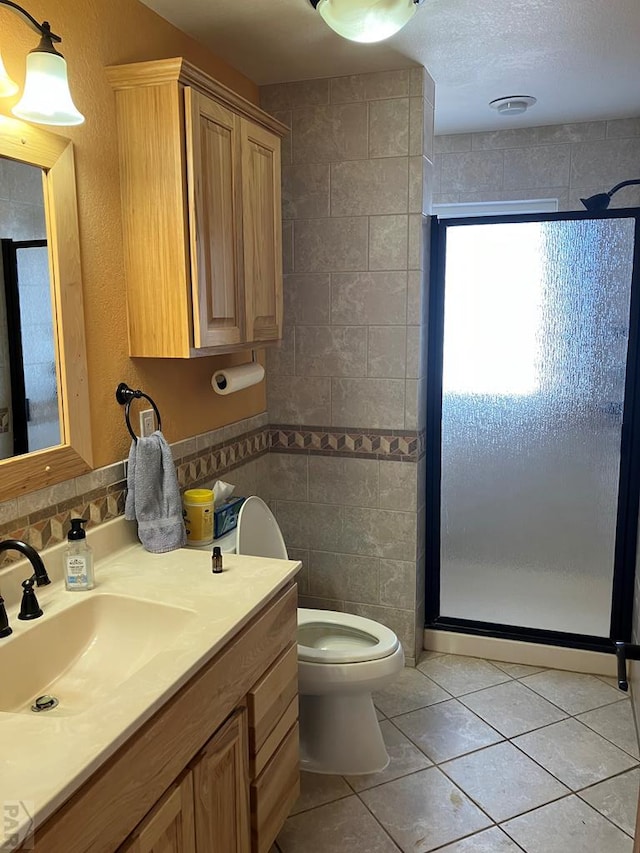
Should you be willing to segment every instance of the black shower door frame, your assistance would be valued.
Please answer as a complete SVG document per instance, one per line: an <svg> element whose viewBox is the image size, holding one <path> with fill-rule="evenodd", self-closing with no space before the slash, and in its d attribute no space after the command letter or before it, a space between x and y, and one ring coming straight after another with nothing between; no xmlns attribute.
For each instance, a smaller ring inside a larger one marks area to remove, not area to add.
<svg viewBox="0 0 640 853"><path fill-rule="evenodd" d="M624 208L596 213L580 212L520 214L440 219L434 216L431 221L431 262L428 329L426 417L426 518L425 531L426 579L425 628L615 653L614 641L631 642L640 495L640 208ZM629 330L620 452L620 469L616 520L610 631L609 638L442 616L440 612L442 400L446 250L448 229L466 225L610 219L635 219L633 264L630 297Z"/></svg>

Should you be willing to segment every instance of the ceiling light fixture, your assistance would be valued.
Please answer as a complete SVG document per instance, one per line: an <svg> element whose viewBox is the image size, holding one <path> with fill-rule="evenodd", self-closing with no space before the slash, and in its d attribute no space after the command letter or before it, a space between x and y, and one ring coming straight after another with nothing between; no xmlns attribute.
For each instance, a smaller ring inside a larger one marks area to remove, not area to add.
<svg viewBox="0 0 640 853"><path fill-rule="evenodd" d="M424 0L308 0L319 13L327 25L339 35L349 40L364 43L372 43L381 41L394 35L408 23Z"/></svg>
<svg viewBox="0 0 640 853"><path fill-rule="evenodd" d="M537 100L535 97L526 95L511 95L492 100L489 104L490 107L497 110L500 115L509 116L519 115L525 113L529 108L535 104Z"/></svg>
<svg viewBox="0 0 640 853"><path fill-rule="evenodd" d="M588 211L593 212L601 211L608 208L611 198L617 191L626 186L635 185L640 185L640 179L632 179L621 182L616 185L609 191L605 193L599 193L587 198L581 198L580 200Z"/></svg>
<svg viewBox="0 0 640 853"><path fill-rule="evenodd" d="M21 100L10 110L18 117L36 123L58 126L78 125L84 122L84 117L74 105L69 88L66 62L63 56L56 50L54 44L62 41L61 37L51 32L49 23L45 21L41 24L23 8L10 0L0 0L0 6L5 6L16 14L41 36L41 40L37 47L28 54L26 62L26 72L24 89ZM7 97L17 92L19 87L10 78L0 58L0 97Z"/></svg>

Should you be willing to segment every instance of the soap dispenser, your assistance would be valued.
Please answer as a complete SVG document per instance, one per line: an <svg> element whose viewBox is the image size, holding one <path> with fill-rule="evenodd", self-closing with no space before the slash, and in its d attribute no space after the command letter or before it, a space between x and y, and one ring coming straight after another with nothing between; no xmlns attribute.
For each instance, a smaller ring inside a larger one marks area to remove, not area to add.
<svg viewBox="0 0 640 853"><path fill-rule="evenodd" d="M64 553L64 570L66 589L72 591L84 591L94 588L94 578L93 555L92 550L86 541L86 533L82 526L86 524L86 520L81 518L72 518L71 523L71 528L68 534L68 545Z"/></svg>

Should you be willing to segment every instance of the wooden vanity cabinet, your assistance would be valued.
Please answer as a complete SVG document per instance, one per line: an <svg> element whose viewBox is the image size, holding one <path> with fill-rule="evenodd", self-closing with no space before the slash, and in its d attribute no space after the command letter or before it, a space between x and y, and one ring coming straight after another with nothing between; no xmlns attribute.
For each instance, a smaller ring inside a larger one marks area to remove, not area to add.
<svg viewBox="0 0 640 853"><path fill-rule="evenodd" d="M295 584L291 584L274 599L161 709L36 832L30 850L42 853L250 853L268 852L299 792L296 653L297 597Z"/></svg>
<svg viewBox="0 0 640 853"><path fill-rule="evenodd" d="M184 358L267 345L282 338L282 265L280 140L288 128L180 58L112 67L106 70L116 94L129 330L129 355Z"/></svg>
<svg viewBox="0 0 640 853"><path fill-rule="evenodd" d="M249 732L249 770L250 780L252 853L268 853L299 793L299 760L297 662L297 643L294 642L284 651L247 695Z"/></svg>
<svg viewBox="0 0 640 853"><path fill-rule="evenodd" d="M193 774L188 772L170 788L125 844L120 847L118 853L195 853L195 838L193 792Z"/></svg>
<svg viewBox="0 0 640 853"><path fill-rule="evenodd" d="M247 762L246 709L242 708L235 712L193 761L188 771L170 788L122 846L118 849L118 853L219 853L250 853L249 804L247 781Z"/></svg>
<svg viewBox="0 0 640 853"><path fill-rule="evenodd" d="M195 803L195 850L210 853L248 853L250 846L247 734L246 708L237 711L219 732L209 742L193 763Z"/></svg>

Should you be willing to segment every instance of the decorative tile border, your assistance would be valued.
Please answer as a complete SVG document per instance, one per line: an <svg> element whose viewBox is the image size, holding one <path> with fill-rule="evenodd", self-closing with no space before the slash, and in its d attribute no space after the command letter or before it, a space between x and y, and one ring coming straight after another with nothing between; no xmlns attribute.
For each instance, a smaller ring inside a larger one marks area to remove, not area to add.
<svg viewBox="0 0 640 853"><path fill-rule="evenodd" d="M264 425L237 435L224 428L206 436L225 436L224 440L212 446L193 451L200 443L199 438L176 443L173 447L178 482L181 489L209 486L214 479L269 452L332 455L392 460L414 463L424 454L425 440L424 432L369 430L281 425ZM70 527L71 517L83 517L89 520L89 527L98 525L123 514L127 485L122 462L77 478L78 488L100 482L104 484L77 495L58 500L0 524L0 539L11 538L22 539L40 550L64 540ZM4 552L0 564L21 558L19 554ZM250 426L256 422L250 418L246 424ZM181 451L189 451L183 456L176 455Z"/></svg>
<svg viewBox="0 0 640 853"><path fill-rule="evenodd" d="M268 428L263 428L255 430L229 442L216 445L203 453L199 452L193 453L181 460L177 466L177 476L180 489L204 486L213 479L268 452Z"/></svg>
<svg viewBox="0 0 640 853"><path fill-rule="evenodd" d="M424 454L425 444L425 432L390 430L358 430L343 428L310 427L286 425L270 425L269 430L269 448L271 452L334 455L415 462Z"/></svg>

